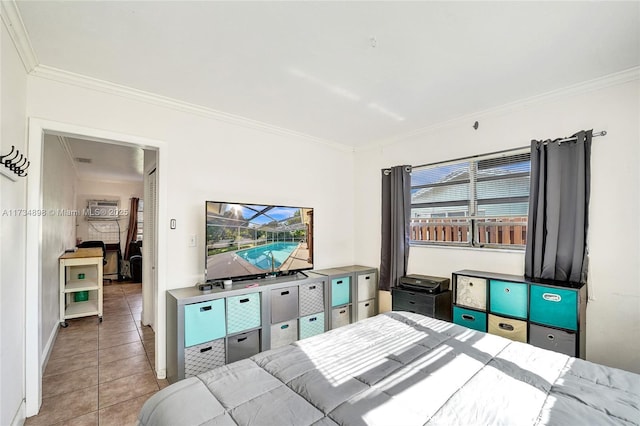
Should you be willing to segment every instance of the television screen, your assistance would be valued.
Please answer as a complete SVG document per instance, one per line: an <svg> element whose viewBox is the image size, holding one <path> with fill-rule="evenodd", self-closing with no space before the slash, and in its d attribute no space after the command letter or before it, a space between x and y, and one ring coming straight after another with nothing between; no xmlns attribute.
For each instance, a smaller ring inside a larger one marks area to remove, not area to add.
<svg viewBox="0 0 640 426"><path fill-rule="evenodd" d="M228 279L237 280L259 277L284 275L313 268L313 208L206 201L206 246L205 279L208 282Z"/></svg>

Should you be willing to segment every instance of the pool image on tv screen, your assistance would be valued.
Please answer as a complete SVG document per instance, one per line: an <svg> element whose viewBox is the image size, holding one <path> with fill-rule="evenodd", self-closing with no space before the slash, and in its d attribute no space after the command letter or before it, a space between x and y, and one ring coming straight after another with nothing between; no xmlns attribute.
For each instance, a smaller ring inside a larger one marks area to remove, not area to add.
<svg viewBox="0 0 640 426"><path fill-rule="evenodd" d="M206 268L205 275L206 281L214 281L228 279L236 280L295 272L313 268L313 208L231 203L206 201Z"/></svg>

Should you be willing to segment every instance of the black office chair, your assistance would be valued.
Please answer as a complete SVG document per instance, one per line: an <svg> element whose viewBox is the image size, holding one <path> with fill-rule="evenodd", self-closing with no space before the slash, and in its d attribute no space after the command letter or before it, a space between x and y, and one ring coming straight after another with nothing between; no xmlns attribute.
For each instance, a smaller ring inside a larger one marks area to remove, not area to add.
<svg viewBox="0 0 640 426"><path fill-rule="evenodd" d="M94 241L84 241L79 244L78 243L78 248L101 248L103 253L103 265L104 267L107 263L106 254L106 246L104 242L102 241L96 240L92 240ZM103 277L103 281L104 280L111 282L112 281L111 279L107 279Z"/></svg>
<svg viewBox="0 0 640 426"><path fill-rule="evenodd" d="M79 244L78 243L78 248L101 248L103 253L103 265L107 265L106 254L106 246L104 242L96 240L97 241L84 241Z"/></svg>
<svg viewBox="0 0 640 426"><path fill-rule="evenodd" d="M129 251L130 273L132 281L138 283L142 282L142 241L132 241L129 247Z"/></svg>

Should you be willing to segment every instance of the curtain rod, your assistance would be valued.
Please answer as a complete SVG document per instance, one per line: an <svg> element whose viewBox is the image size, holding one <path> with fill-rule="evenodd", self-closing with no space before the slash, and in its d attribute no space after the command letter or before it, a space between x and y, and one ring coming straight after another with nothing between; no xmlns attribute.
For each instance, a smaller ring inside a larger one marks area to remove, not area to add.
<svg viewBox="0 0 640 426"><path fill-rule="evenodd" d="M504 150L483 154L474 155L450 160L445 160L443 161L412 166L412 168L418 168L426 166L433 166L448 163L458 162L459 161L481 157L506 153L525 149L529 149L532 145L528 145L522 146L515 148ZM556 141L549 141L552 142L561 143L571 141L575 141L578 137L570 137L572 138L567 138ZM604 130L599 132L594 132L592 135L593 137L606 136L608 132ZM545 145L549 142L543 142Z"/></svg>
<svg viewBox="0 0 640 426"><path fill-rule="evenodd" d="M572 137L559 140L550 141L546 141L542 143L544 144L553 143L558 143L558 144L566 142L573 141L577 140L577 137ZM594 132L592 135L593 137L606 136L607 132L603 130L603 131L598 132Z"/></svg>
<svg viewBox="0 0 640 426"><path fill-rule="evenodd" d="M391 174L391 168L387 168L383 169L385 176L387 176ZM405 171L410 173L412 169L412 166L405 166Z"/></svg>

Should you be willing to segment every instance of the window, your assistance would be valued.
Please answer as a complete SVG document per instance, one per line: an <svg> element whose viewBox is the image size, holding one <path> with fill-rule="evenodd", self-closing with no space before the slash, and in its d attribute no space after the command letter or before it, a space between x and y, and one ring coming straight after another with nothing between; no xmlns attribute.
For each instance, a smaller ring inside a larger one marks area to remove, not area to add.
<svg viewBox="0 0 640 426"><path fill-rule="evenodd" d="M417 167L413 168L411 176L411 242L417 244L429 244L463 246L506 248L524 248L526 241L526 235L530 174L530 150L522 149Z"/></svg>

